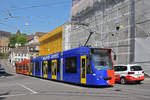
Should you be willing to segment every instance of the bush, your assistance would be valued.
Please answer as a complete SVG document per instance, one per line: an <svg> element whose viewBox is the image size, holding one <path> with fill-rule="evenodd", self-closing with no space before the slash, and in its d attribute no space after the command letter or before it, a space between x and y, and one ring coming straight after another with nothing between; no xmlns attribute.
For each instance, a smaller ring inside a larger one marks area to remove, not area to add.
<svg viewBox="0 0 150 100"><path fill-rule="evenodd" d="M8 53L1 53L0 51L0 59L8 59L9 55Z"/></svg>

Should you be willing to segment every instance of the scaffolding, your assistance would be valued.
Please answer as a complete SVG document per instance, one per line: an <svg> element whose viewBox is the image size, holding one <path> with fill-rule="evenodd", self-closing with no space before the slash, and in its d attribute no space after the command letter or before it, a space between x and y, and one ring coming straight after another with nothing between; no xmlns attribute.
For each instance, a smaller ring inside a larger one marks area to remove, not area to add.
<svg viewBox="0 0 150 100"><path fill-rule="evenodd" d="M127 59L128 55L130 54L129 48L128 44L129 45L130 40L128 39L130 36L129 32L130 30L129 25L130 27L130 15L129 0L81 0L79 3L72 7L71 16L72 21L77 21L81 23L87 23L89 24L89 28L82 26L82 27L75 25L72 26L72 31L70 39L71 48L75 48L76 47L81 46L84 44L88 37L89 36L88 28L97 34L93 34L90 39L88 43L88 45L100 47L109 47L114 49L114 50L118 55L118 59L120 59L122 57L127 57L121 59ZM117 27L121 27L120 26L122 27L118 30L117 31ZM123 62L116 61L119 63L123 63ZM126 60L125 63L128 63L128 61Z"/></svg>
<svg viewBox="0 0 150 100"><path fill-rule="evenodd" d="M81 26L80 24L78 25L72 25L71 29L71 33L69 39L70 40L69 44L71 48L75 48L83 45L87 39L89 35L89 33L88 29L89 29L96 33L92 35L88 43L88 45L101 47L107 47L111 48L115 51L117 55L117 59L114 64L121 64L121 63L125 64L137 62L136 61L135 57L137 56L135 52L137 52L135 48L137 45L139 39L134 39L137 38L146 38L150 36L150 8L150 4L149 0L80 0L76 5L72 7L71 14L71 21L74 22L84 23L88 24L89 27ZM150 65L150 62L149 64L146 65Z"/></svg>

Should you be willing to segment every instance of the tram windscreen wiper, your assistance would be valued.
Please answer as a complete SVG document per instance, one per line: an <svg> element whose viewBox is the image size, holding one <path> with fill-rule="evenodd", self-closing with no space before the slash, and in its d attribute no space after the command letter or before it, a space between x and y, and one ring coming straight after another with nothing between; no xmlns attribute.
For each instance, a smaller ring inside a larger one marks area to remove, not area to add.
<svg viewBox="0 0 150 100"><path fill-rule="evenodd" d="M102 66L104 67L100 66L95 66L95 69L98 70L108 70L106 69L112 70L114 68L107 66Z"/></svg>

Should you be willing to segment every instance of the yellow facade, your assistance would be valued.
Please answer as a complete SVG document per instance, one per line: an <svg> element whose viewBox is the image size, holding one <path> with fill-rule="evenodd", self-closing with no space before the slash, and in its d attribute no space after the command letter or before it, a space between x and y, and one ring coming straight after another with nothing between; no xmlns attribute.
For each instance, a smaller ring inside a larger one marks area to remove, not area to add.
<svg viewBox="0 0 150 100"><path fill-rule="evenodd" d="M39 55L42 56L55 53L62 51L62 26L59 27L45 35L40 38L39 37L40 49Z"/></svg>

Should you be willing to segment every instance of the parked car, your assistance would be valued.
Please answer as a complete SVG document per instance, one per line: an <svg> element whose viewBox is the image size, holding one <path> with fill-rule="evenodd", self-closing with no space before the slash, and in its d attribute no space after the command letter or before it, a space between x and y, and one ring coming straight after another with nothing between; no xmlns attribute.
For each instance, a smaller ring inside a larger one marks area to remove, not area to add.
<svg viewBox="0 0 150 100"><path fill-rule="evenodd" d="M134 64L129 64L127 65L122 64L118 65L115 65L115 80L116 82L120 82L121 84L125 84L130 82L134 82L139 83L144 80L144 71L140 65Z"/></svg>
<svg viewBox="0 0 150 100"><path fill-rule="evenodd" d="M5 73L5 69L4 68L0 66L0 73Z"/></svg>

